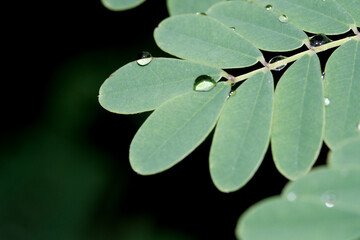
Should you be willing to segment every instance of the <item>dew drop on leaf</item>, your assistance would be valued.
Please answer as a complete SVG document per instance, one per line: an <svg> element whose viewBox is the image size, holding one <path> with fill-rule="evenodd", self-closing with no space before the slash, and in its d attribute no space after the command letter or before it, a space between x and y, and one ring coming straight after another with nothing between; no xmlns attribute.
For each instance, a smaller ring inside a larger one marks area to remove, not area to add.
<svg viewBox="0 0 360 240"><path fill-rule="evenodd" d="M235 27L230 27L230 30L231 28L234 32L236 29Z"/></svg>
<svg viewBox="0 0 360 240"><path fill-rule="evenodd" d="M207 14L203 12L196 12L196 16L197 15L207 16Z"/></svg>
<svg viewBox="0 0 360 240"><path fill-rule="evenodd" d="M296 200L297 196L295 192L289 192L286 197L288 201L292 202Z"/></svg>
<svg viewBox="0 0 360 240"><path fill-rule="evenodd" d="M288 17L287 16L283 14L284 15L280 15L278 19L279 19L279 21L283 23L287 23L288 21Z"/></svg>
<svg viewBox="0 0 360 240"><path fill-rule="evenodd" d="M273 6L269 4L265 6L266 10L271 11L273 10Z"/></svg>
<svg viewBox="0 0 360 240"><path fill-rule="evenodd" d="M138 57L137 64L141 66L145 66L149 64L152 60L153 59L152 55L148 52L146 51L142 51L142 52L138 54Z"/></svg>
<svg viewBox="0 0 360 240"><path fill-rule="evenodd" d="M325 77L325 72L322 72L321 78L324 79Z"/></svg>
<svg viewBox="0 0 360 240"><path fill-rule="evenodd" d="M269 64L271 64L277 62L286 58L286 57L279 55L280 56L276 56L270 59ZM284 64L284 65L277 67L271 70L280 71L285 68L287 64Z"/></svg>
<svg viewBox="0 0 360 240"><path fill-rule="evenodd" d="M328 38L325 34L319 34L309 38L310 44L313 47L321 46L321 45L331 42L332 40Z"/></svg>
<svg viewBox="0 0 360 240"><path fill-rule="evenodd" d="M334 207L337 200L337 198L335 194L330 192L328 192L324 193L321 197L322 201L325 205L326 207L330 208Z"/></svg>
<svg viewBox="0 0 360 240"><path fill-rule="evenodd" d="M357 126L357 128L360 132L360 121Z"/></svg>
<svg viewBox="0 0 360 240"><path fill-rule="evenodd" d="M227 99L231 97L231 96L235 96L236 94L236 90L233 90L232 92L231 90L227 97Z"/></svg>
<svg viewBox="0 0 360 240"><path fill-rule="evenodd" d="M325 106L328 106L330 104L330 100L328 98L324 98L324 102Z"/></svg>
<svg viewBox="0 0 360 240"><path fill-rule="evenodd" d="M194 82L193 89L195 91L202 92L206 92L212 90L216 85L216 83L210 76L206 75L202 75L198 77L197 77Z"/></svg>

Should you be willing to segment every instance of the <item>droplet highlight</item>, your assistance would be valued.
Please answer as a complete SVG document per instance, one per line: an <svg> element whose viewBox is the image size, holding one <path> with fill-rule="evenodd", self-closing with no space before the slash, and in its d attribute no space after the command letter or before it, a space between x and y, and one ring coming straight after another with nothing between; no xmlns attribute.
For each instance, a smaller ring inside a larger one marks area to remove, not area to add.
<svg viewBox="0 0 360 240"><path fill-rule="evenodd" d="M236 95L236 90L232 91L231 90L227 97L227 99L231 97Z"/></svg>
<svg viewBox="0 0 360 240"><path fill-rule="evenodd" d="M286 58L287 57L283 56L279 55L279 56L274 57L270 59L269 64L271 64L277 62ZM282 65L271 70L280 71L285 68L287 64L283 64L285 65Z"/></svg>
<svg viewBox="0 0 360 240"><path fill-rule="evenodd" d="M321 197L322 201L328 209L329 208L333 208L335 206L337 199L336 195L333 193L331 192L328 192L324 193Z"/></svg>
<svg viewBox="0 0 360 240"><path fill-rule="evenodd" d="M323 45L332 41L330 38L329 38L324 34L319 34L314 36L313 36L309 38L310 44L313 47L317 47Z"/></svg>
<svg viewBox="0 0 360 240"><path fill-rule="evenodd" d="M357 126L357 130L360 131L360 121Z"/></svg>
<svg viewBox="0 0 360 240"><path fill-rule="evenodd" d="M234 27L230 27L231 30L235 31L237 29Z"/></svg>
<svg viewBox="0 0 360 240"><path fill-rule="evenodd" d="M289 192L286 197L288 201L292 202L296 200L297 196L295 192Z"/></svg>
<svg viewBox="0 0 360 240"><path fill-rule="evenodd" d="M287 23L288 21L288 17L287 16L283 14L284 15L280 15L279 18L278 18L281 23Z"/></svg>
<svg viewBox="0 0 360 240"><path fill-rule="evenodd" d="M321 78L324 79L325 77L325 72L322 72Z"/></svg>
<svg viewBox="0 0 360 240"><path fill-rule="evenodd" d="M269 4L265 6L265 9L269 11L272 11L273 10L273 6Z"/></svg>
<svg viewBox="0 0 360 240"><path fill-rule="evenodd" d="M195 91L202 92L206 92L211 90L216 86L216 82L210 76L206 75L202 75L198 77L197 77L194 82L193 89Z"/></svg>
<svg viewBox="0 0 360 240"><path fill-rule="evenodd" d="M327 106L330 104L330 100L328 98L324 98L324 105Z"/></svg>
<svg viewBox="0 0 360 240"><path fill-rule="evenodd" d="M141 66L145 66L149 64L152 60L153 59L152 55L149 52L143 51L142 52L138 54L138 57L137 64Z"/></svg>

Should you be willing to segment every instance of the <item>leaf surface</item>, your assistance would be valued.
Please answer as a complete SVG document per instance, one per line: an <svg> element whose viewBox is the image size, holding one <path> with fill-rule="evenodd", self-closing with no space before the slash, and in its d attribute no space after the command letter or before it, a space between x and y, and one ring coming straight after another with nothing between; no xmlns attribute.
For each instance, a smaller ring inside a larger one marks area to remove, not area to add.
<svg viewBox="0 0 360 240"><path fill-rule="evenodd" d="M360 1L358 0L334 0L334 1L348 12L354 20L354 21L359 28L360 24Z"/></svg>
<svg viewBox="0 0 360 240"><path fill-rule="evenodd" d="M355 138L348 139L344 141L340 144L335 147L337 148L332 149L330 153L329 152L328 162L329 166L338 168L342 168L346 167L351 168L356 167L360 167L360 137L353 137Z"/></svg>
<svg viewBox="0 0 360 240"><path fill-rule="evenodd" d="M193 91L174 98L166 102L156 109L144 123L137 132L130 146L130 162L133 170L141 174L154 174L166 170L184 158L198 146L203 141L213 128L222 109L230 89L230 85L220 82L215 88L208 92L197 92Z"/></svg>
<svg viewBox="0 0 360 240"><path fill-rule="evenodd" d="M100 89L99 100L101 105L106 109L112 112L126 114L130 114L152 110L159 106L160 104L173 97L192 91L194 80L200 75L207 75L218 81L224 72L221 69L215 68L192 62L169 58L154 58L147 66L139 66L136 62L132 62L122 67L112 74L103 84Z"/></svg>
<svg viewBox="0 0 360 240"><path fill-rule="evenodd" d="M208 15L217 19L230 27L234 27L236 32L260 49L271 51L283 51L292 50L300 47L307 38L307 35L300 29L290 23L285 24L279 21L277 16L270 11L261 6L252 4L244 1L231 1L229 2L222 2L211 7L207 12Z"/></svg>
<svg viewBox="0 0 360 240"><path fill-rule="evenodd" d="M223 68L235 68L249 66L254 64L262 57L262 53L254 46L228 27L213 18L207 16L187 14L185 15L179 15L168 18L161 22L158 28L156 28L154 34L157 45L163 50L178 57L213 66Z"/></svg>
<svg viewBox="0 0 360 240"><path fill-rule="evenodd" d="M325 141L330 148L332 148L346 139L352 137L360 136L360 62L360 41L352 40L337 48L327 61L325 69L325 82L324 86L325 92L325 97L329 100L329 104L326 107Z"/></svg>
<svg viewBox="0 0 360 240"><path fill-rule="evenodd" d="M284 14L288 17L288 22L295 24L298 27L308 32L327 34L337 34L346 32L350 29L350 25L354 24L354 20L347 11L334 0L294 0L253 0L265 7L268 3L273 6L274 12L277 16ZM351 0L343 0L346 1L353 1Z"/></svg>
<svg viewBox="0 0 360 240"><path fill-rule="evenodd" d="M314 163L319 153L323 136L324 112L323 93L320 70L320 63L316 54L311 55L307 54L294 63L284 74L279 81L275 91L273 121L271 137L271 144L274 161L278 169L283 175L292 180L296 179L308 172Z"/></svg>
<svg viewBox="0 0 360 240"><path fill-rule="evenodd" d="M130 9L136 7L146 1L144 0L101 0L102 4L109 9L115 11L121 11Z"/></svg>
<svg viewBox="0 0 360 240"><path fill-rule="evenodd" d="M235 95L231 96L225 105L216 128L210 152L210 171L213 182L219 190L226 192L234 191L245 185L254 174L258 168L263 158L269 143L270 130L272 113L273 97L274 88L272 75L270 71L265 73L261 72L251 77L238 88Z"/></svg>
<svg viewBox="0 0 360 240"><path fill-rule="evenodd" d="M357 239L360 235L360 210L359 206L360 198L360 169L349 169L345 174L343 171L335 169L320 168L311 172L303 178L291 183L286 186L281 197L274 197L266 199L256 204L247 210L241 217L237 225L236 232L238 239L254 240L261 239L288 240L286 239L299 240L305 239L312 240Z"/></svg>
<svg viewBox="0 0 360 240"><path fill-rule="evenodd" d="M189 13L205 12L210 6L218 2L219 2L224 0L195 0L197 1L191 0L167 0L167 5L170 15L175 15Z"/></svg>

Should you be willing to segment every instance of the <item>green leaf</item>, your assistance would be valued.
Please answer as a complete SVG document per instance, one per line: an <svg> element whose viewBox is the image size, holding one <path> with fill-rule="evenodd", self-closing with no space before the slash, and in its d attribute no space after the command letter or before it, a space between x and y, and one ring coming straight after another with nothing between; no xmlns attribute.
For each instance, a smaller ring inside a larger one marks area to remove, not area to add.
<svg viewBox="0 0 360 240"><path fill-rule="evenodd" d="M208 92L197 92L193 91L174 98L166 102L156 109L144 123L137 132L130 146L130 162L133 170L141 174L154 174L165 170L171 167L187 156L191 152L203 141L213 128L222 109L230 89L229 84L225 84L221 82L215 88Z"/></svg>
<svg viewBox="0 0 360 240"><path fill-rule="evenodd" d="M327 34L336 34L343 33L349 30L350 26L354 24L353 18L334 0L285 0L254 0L255 2L260 3L264 6L269 4L273 5L274 13L278 15L285 14L288 18L288 22L295 24L298 27L308 32ZM345 0L350 1L352 0Z"/></svg>
<svg viewBox="0 0 360 240"><path fill-rule="evenodd" d="M210 154L210 171L212 179L216 187L220 190L226 192L234 191L245 185L254 174L258 168L263 158L269 143L270 130L272 113L273 97L274 88L272 75L269 70L268 72L261 72L251 77L238 88L235 95L231 96L225 105L216 128Z"/></svg>
<svg viewBox="0 0 360 240"><path fill-rule="evenodd" d="M161 49L178 57L222 68L235 68L249 66L255 64L263 56L259 50L228 27L216 20L210 17L201 15L188 15L179 15L168 18L161 22L158 28L156 28L154 34L156 42Z"/></svg>
<svg viewBox="0 0 360 240"><path fill-rule="evenodd" d="M320 70L320 63L316 54L311 55L307 54L294 63L284 74L278 83L275 92L273 121L271 137L271 144L274 161L278 169L283 175L292 180L296 179L308 172L314 163L319 153L322 141L324 120L324 111L323 94Z"/></svg>
<svg viewBox="0 0 360 240"><path fill-rule="evenodd" d="M211 7L207 12L208 15L217 19L230 27L234 27L236 32L260 49L271 51L283 51L292 50L300 47L307 38L307 35L301 30L294 25L290 23L285 24L279 21L278 17L271 12L265 9L265 7L252 4L242 1L231 1L229 2L222 2Z"/></svg>
<svg viewBox="0 0 360 240"><path fill-rule="evenodd" d="M102 4L109 9L115 11L121 11L130 9L136 7L146 1L144 0L101 0Z"/></svg>
<svg viewBox="0 0 360 240"><path fill-rule="evenodd" d="M360 26L360 1L358 0L334 0L334 1L347 11L351 16L358 27Z"/></svg>
<svg viewBox="0 0 360 240"><path fill-rule="evenodd" d="M236 230L237 239L253 240L264 239L273 240L286 240L290 239L295 240L327 240L350 239L358 239L360 236L360 210L359 206L360 198L360 169L350 169L345 173L339 170L331 170L324 168L320 168L315 170L300 180L289 184L284 190L282 198L274 197L264 200L254 205L243 214L239 220Z"/></svg>
<svg viewBox="0 0 360 240"><path fill-rule="evenodd" d="M332 149L330 153L329 152L328 163L331 167L342 168L346 167L349 168L360 167L360 137L356 137L344 141L340 144L335 147L337 148Z"/></svg>
<svg viewBox="0 0 360 240"><path fill-rule="evenodd" d="M190 13L205 12L211 5L224 0L195 0L197 1L191 0L167 0L167 5L170 15L177 15L181 14Z"/></svg>
<svg viewBox="0 0 360 240"><path fill-rule="evenodd" d="M325 97L330 101L326 109L325 142L331 149L346 139L351 137L360 136L360 131L359 127L360 121L360 41L352 40L339 47L330 57L326 64L325 73L325 82L324 86L325 92Z"/></svg>
<svg viewBox="0 0 360 240"><path fill-rule="evenodd" d="M192 62L168 58L154 58L151 63L145 66L139 66L136 62L132 62L122 67L112 74L103 84L100 89L99 100L100 104L106 109L112 112L125 114L129 114L147 111L154 109L167 100L187 92L192 91L195 79L200 75L207 75L211 77L215 80L219 80L224 73L221 69L211 67Z"/></svg>

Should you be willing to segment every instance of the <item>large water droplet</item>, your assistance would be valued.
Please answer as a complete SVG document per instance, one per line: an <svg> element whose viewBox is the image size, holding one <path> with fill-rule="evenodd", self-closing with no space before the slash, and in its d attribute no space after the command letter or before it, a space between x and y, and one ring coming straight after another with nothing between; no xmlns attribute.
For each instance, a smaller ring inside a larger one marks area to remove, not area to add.
<svg viewBox="0 0 360 240"><path fill-rule="evenodd" d="M328 106L330 104L330 100L328 98L324 98L324 102L325 106Z"/></svg>
<svg viewBox="0 0 360 240"><path fill-rule="evenodd" d="M286 197L287 197L287 200L292 202L296 200L297 196L295 192L289 192Z"/></svg>
<svg viewBox="0 0 360 240"><path fill-rule="evenodd" d="M197 77L194 82L193 88L195 91L202 92L210 91L212 89L216 86L216 83L210 76L206 75L202 75L198 77Z"/></svg>
<svg viewBox="0 0 360 240"><path fill-rule="evenodd" d="M279 19L279 21L283 23L287 23L288 21L288 17L287 16L283 14L284 15L280 15L278 19Z"/></svg>
<svg viewBox="0 0 360 240"><path fill-rule="evenodd" d="M331 192L328 192L324 193L321 197L322 201L325 205L326 207L330 208L334 207L337 200L337 198L335 194Z"/></svg>
<svg viewBox="0 0 360 240"><path fill-rule="evenodd" d="M331 42L332 40L328 38L325 34L319 34L314 36L313 36L309 38L310 44L313 47L321 46L321 45Z"/></svg>
<svg viewBox="0 0 360 240"><path fill-rule="evenodd" d="M269 4L265 6L266 10L271 11L273 10L273 6Z"/></svg>
<svg viewBox="0 0 360 240"><path fill-rule="evenodd" d="M147 65L151 62L153 58L151 54L149 52L143 51L142 52L138 54L138 58L137 63L138 65L143 66Z"/></svg>
<svg viewBox="0 0 360 240"><path fill-rule="evenodd" d="M269 64L271 64L277 62L286 58L287 57L283 56L279 55L279 56L274 57L270 59ZM286 67L287 64L283 64L285 65L282 65L276 68L272 69L273 70L277 71L281 71L282 69Z"/></svg>

